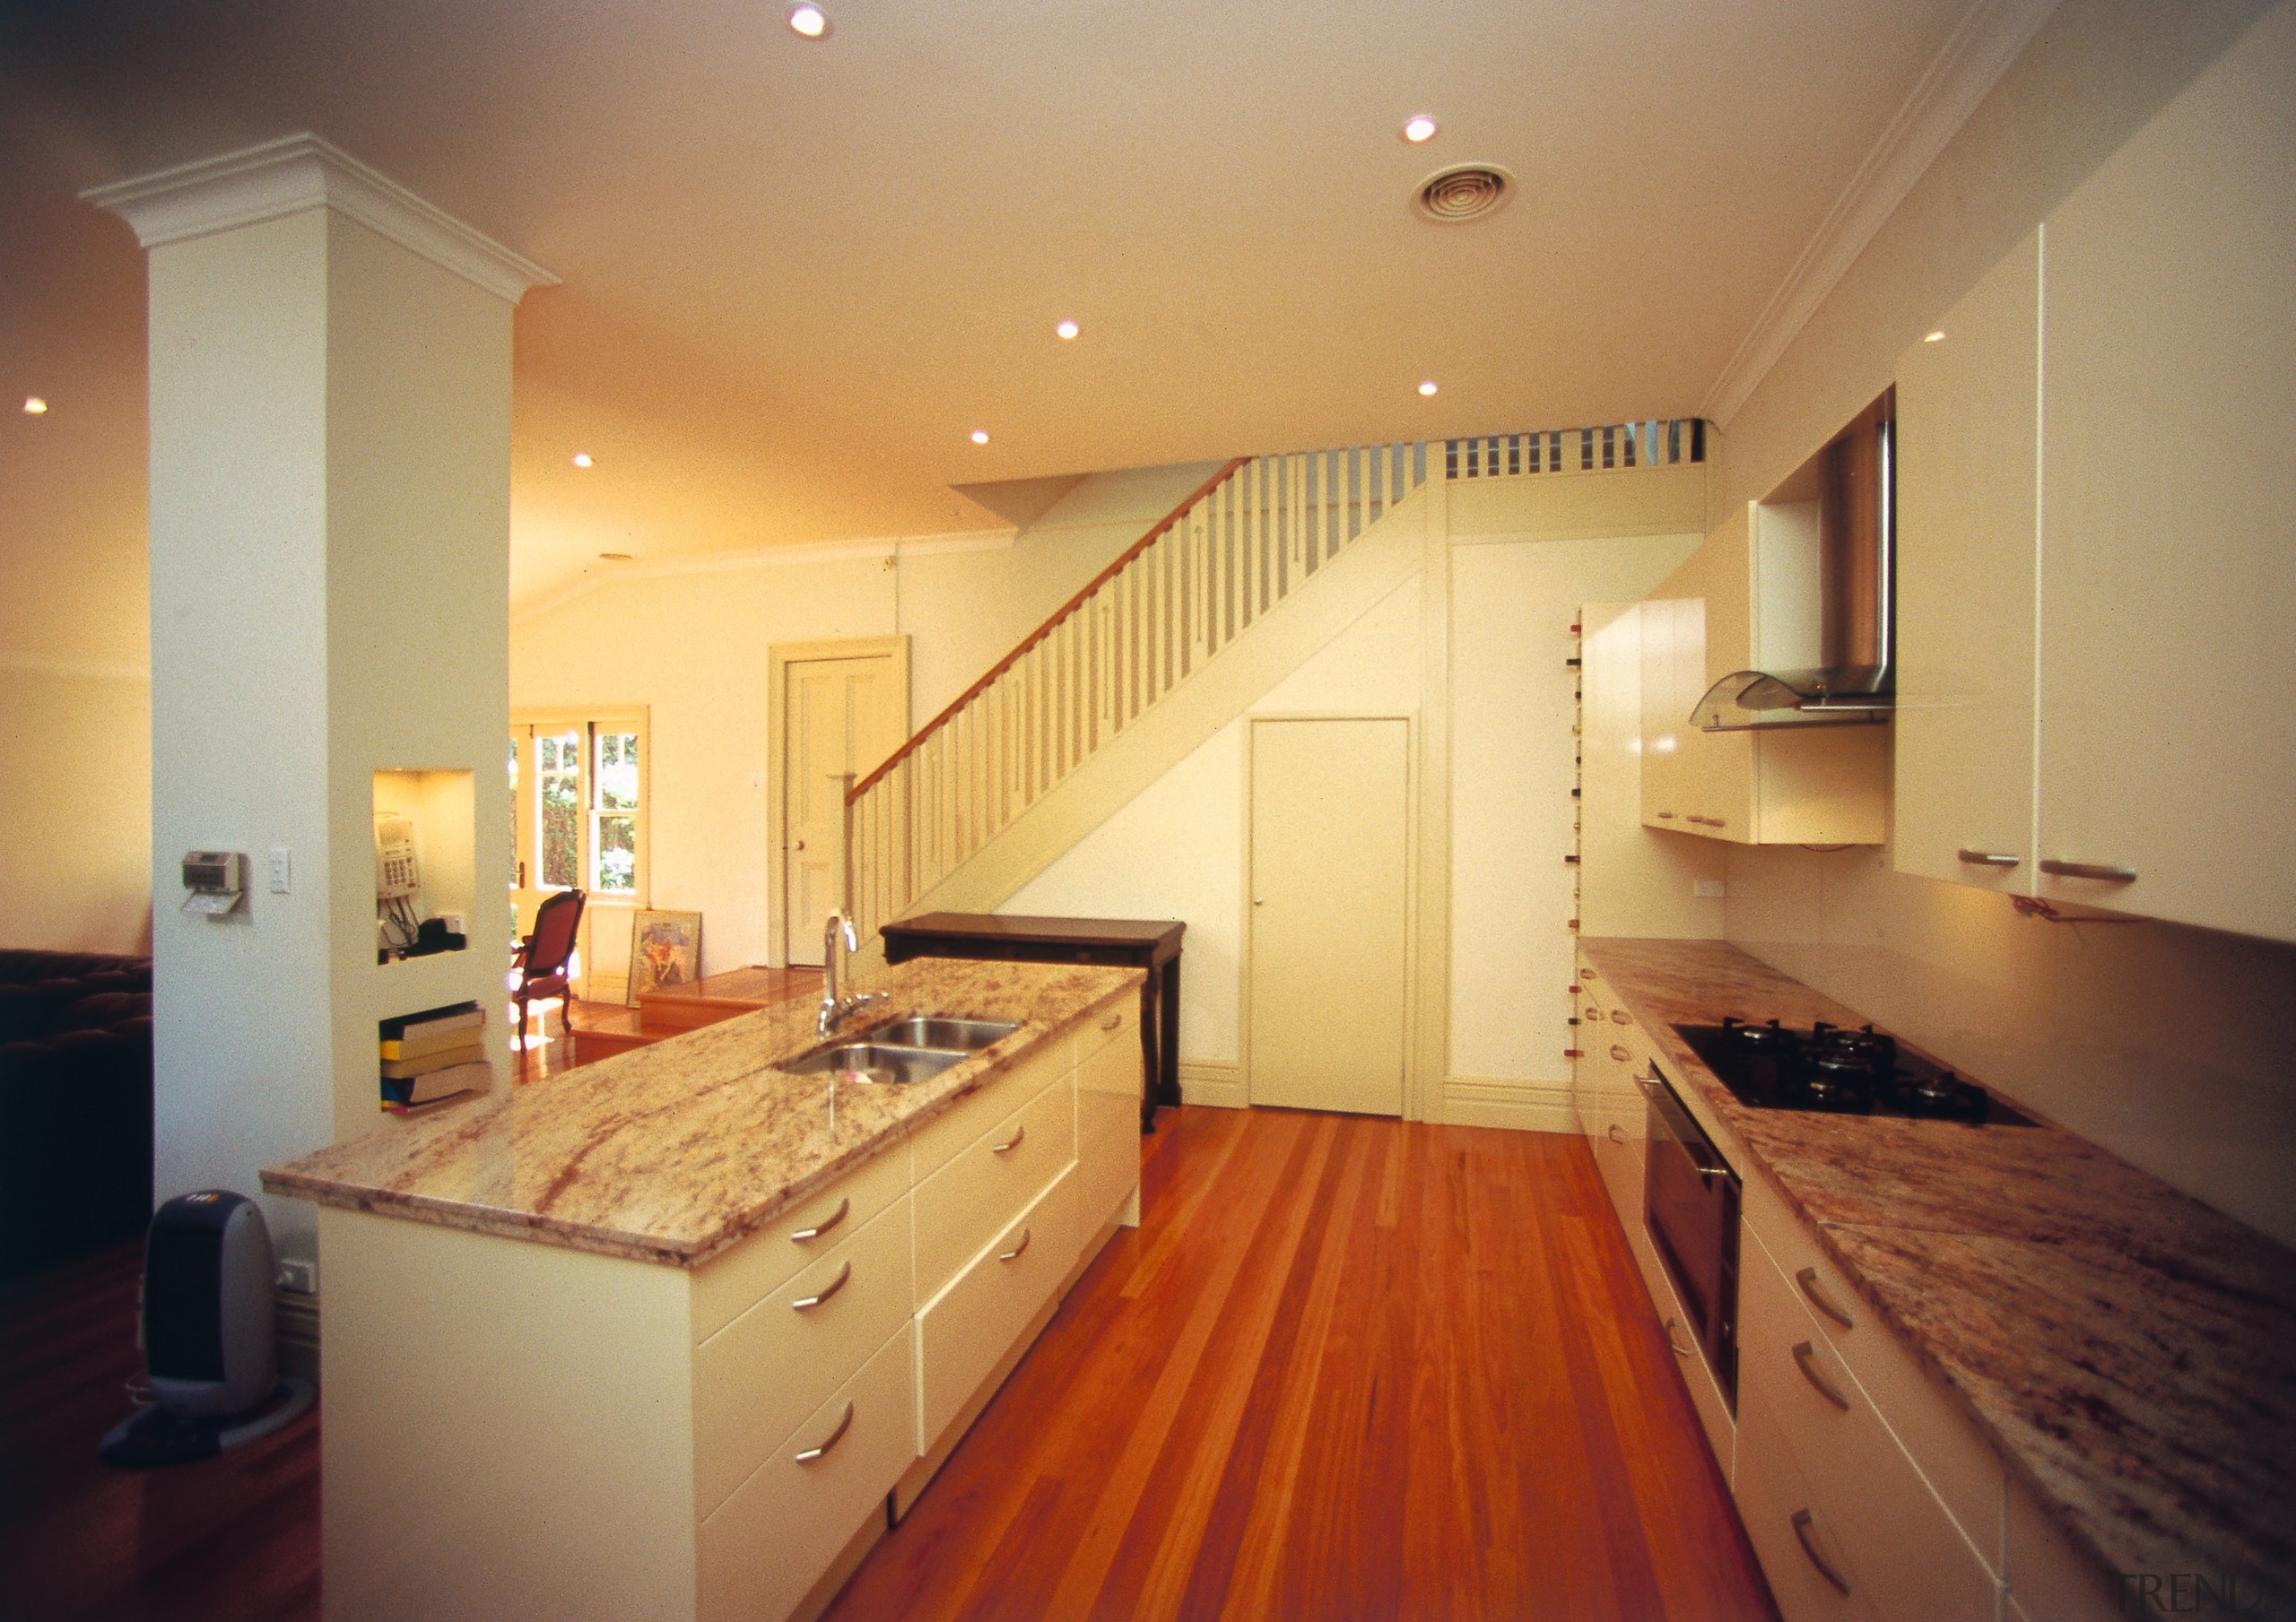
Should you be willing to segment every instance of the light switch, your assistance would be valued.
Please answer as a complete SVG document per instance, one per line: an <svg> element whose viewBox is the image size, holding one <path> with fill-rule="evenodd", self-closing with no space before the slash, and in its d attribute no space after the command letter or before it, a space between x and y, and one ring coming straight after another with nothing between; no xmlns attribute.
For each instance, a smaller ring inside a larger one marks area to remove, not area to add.
<svg viewBox="0 0 2296 1622"><path fill-rule="evenodd" d="M1695 898L1721 898L1726 895L1726 880L1717 879L1701 879L1693 880L1693 894Z"/></svg>
<svg viewBox="0 0 2296 1622"><path fill-rule="evenodd" d="M289 846L272 846L268 852L268 889L271 893L283 895L291 891L291 861Z"/></svg>

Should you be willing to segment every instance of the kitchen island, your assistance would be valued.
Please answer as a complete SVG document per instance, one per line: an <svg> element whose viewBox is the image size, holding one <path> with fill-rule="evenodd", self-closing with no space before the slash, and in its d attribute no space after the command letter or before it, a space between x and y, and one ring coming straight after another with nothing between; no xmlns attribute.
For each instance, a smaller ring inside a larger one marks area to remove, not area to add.
<svg viewBox="0 0 2296 1622"><path fill-rule="evenodd" d="M848 1022L840 1041L916 1014L1009 1021L1018 1028L937 1075L905 1087L873 1085L783 1069L823 1046L810 1004L782 1004L265 1169L266 1190L317 1201L324 1299L324 1562L329 1618L782 1618L818 1609L958 1440L1117 1225L1138 1221L1139 970L918 958L866 983L886 999Z"/></svg>

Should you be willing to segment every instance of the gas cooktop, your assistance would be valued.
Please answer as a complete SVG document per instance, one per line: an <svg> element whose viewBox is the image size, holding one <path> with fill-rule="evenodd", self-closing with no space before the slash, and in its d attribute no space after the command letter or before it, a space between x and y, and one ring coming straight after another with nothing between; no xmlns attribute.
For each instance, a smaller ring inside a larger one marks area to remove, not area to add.
<svg viewBox="0 0 2296 1622"><path fill-rule="evenodd" d="M1758 1024L1726 1018L1720 1026L1679 1025L1674 1028L1736 1098L1749 1106L1952 1121L1974 1124L2031 1126L2036 1122L1981 1088L1911 1052L1900 1051L1894 1038L1869 1025L1855 1030L1819 1021L1806 1032L1786 1028L1779 1019Z"/></svg>

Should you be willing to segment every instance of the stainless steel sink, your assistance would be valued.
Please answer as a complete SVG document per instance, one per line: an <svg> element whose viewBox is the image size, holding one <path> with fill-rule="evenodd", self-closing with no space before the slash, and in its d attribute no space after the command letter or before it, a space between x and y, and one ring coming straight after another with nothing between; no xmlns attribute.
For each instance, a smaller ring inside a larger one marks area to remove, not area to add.
<svg viewBox="0 0 2296 1622"><path fill-rule="evenodd" d="M988 1046L1020 1028L1017 1022L938 1017L919 1015L867 1032L871 1041L919 1048L952 1049L969 1054Z"/></svg>
<svg viewBox="0 0 2296 1622"><path fill-rule="evenodd" d="M839 1045L778 1066L785 1071L799 1074L837 1072L840 1079L852 1078L880 1085L905 1085L922 1081L963 1061L969 1055L961 1049L903 1045L875 1041L857 1041Z"/></svg>

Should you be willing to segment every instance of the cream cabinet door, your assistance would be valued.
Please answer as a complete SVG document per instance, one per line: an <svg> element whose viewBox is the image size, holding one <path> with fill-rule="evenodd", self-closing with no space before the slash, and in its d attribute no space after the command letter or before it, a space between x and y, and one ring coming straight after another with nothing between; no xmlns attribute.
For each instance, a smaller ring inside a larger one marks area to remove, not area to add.
<svg viewBox="0 0 2296 1622"><path fill-rule="evenodd" d="M2287 622L2296 594L2296 462L2286 427L2296 415L2296 9L2278 7L2048 217L2043 248L2044 305L2039 894L2269 938L2296 938L2296 757L2288 718L2296 703L2296 640ZM2050 872L2053 862L2131 878Z"/></svg>
<svg viewBox="0 0 2296 1622"><path fill-rule="evenodd" d="M1896 481L1898 687L1893 860L1898 872L2020 892L2030 889L2032 872L2033 676L2040 247L2038 231L2006 256L1936 325L1940 336L1915 344L1898 364Z"/></svg>
<svg viewBox="0 0 2296 1622"><path fill-rule="evenodd" d="M1641 820L1648 826L1671 831L1688 831L1684 815L1689 807L1690 763L1685 756L1688 706L1679 702L1682 681L1676 643L1702 616L1700 603L1667 597L1644 602L1641 613L1640 700L1642 718L1641 785Z"/></svg>

